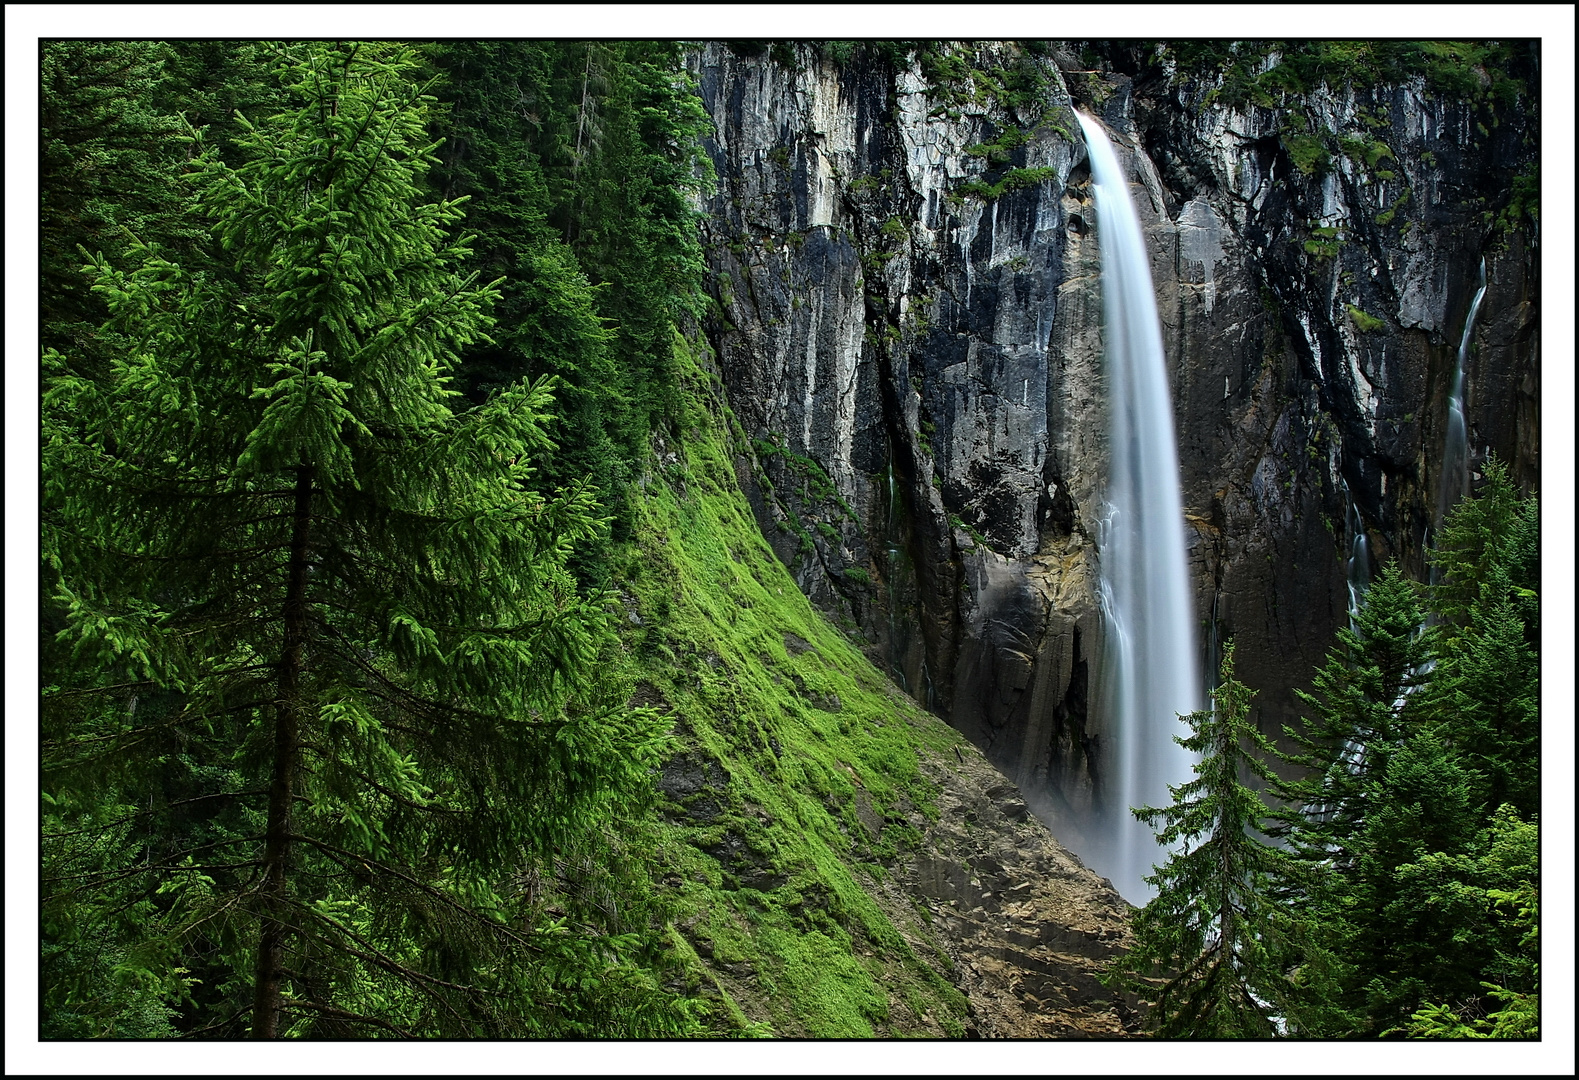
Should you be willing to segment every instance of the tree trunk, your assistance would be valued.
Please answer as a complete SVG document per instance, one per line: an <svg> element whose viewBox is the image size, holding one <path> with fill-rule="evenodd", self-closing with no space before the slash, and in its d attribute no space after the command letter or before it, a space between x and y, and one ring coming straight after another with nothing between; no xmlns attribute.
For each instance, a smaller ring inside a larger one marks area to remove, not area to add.
<svg viewBox="0 0 1579 1080"><path fill-rule="evenodd" d="M307 622L306 582L310 513L313 484L313 467L302 465L296 471L287 592L283 610L284 640L279 664L275 727L275 755L270 787L262 893L263 915L256 961L252 1038L275 1038L278 1032L281 997L280 983L284 944L288 928L284 913L290 843L292 801L299 748L299 696Z"/></svg>

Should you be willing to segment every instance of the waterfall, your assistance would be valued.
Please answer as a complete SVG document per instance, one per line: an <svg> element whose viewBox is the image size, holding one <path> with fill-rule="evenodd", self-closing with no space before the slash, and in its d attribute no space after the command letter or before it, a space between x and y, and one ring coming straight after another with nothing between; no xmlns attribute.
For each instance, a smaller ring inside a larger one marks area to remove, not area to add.
<svg viewBox="0 0 1579 1080"><path fill-rule="evenodd" d="M893 465L893 450L890 444L886 476L887 514L886 528L888 537L885 572L887 581L890 665L899 685L908 693L910 689L903 668L904 649L900 646L898 611L898 582L901 552L899 545L901 506Z"/></svg>
<svg viewBox="0 0 1579 1080"><path fill-rule="evenodd" d="M1346 564L1346 576L1349 600L1348 608L1350 617L1351 629L1355 628L1355 620L1370 584L1370 559L1367 535L1361 518L1345 483L1344 489L1348 502L1346 521L1351 537L1350 555Z"/></svg>
<svg viewBox="0 0 1579 1080"><path fill-rule="evenodd" d="M1196 639L1188 582L1184 525L1172 410L1149 258L1124 174L1100 125L1077 113L1087 141L1095 192L1102 277L1105 355L1110 417L1110 468L1098 538L1101 561L1100 597L1106 628L1104 695L1111 751L1105 755L1104 806L1092 831L1092 850L1081 854L1130 901L1144 904L1154 892L1142 879L1166 856L1150 829L1133 818L1130 807L1171 805L1169 786L1191 781L1193 757L1172 740L1189 732L1177 716L1200 707Z"/></svg>
<svg viewBox="0 0 1579 1080"><path fill-rule="evenodd" d="M1469 309L1457 355L1456 367L1449 397L1447 433L1442 464L1440 493L1435 521L1438 530L1448 511L1468 492L1469 480L1467 426L1464 407L1465 379L1474 324L1487 287L1485 261L1482 257L1479 268L1478 287Z"/></svg>

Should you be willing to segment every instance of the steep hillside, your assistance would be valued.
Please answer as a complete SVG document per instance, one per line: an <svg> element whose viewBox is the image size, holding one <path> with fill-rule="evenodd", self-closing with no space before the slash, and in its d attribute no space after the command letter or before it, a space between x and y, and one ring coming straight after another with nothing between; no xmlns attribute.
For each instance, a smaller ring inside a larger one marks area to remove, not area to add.
<svg viewBox="0 0 1579 1080"><path fill-rule="evenodd" d="M1121 1034L1128 1009L1121 997L1094 982L1093 967L1125 943L1125 905L1106 883L1078 864L1028 812L1017 790L969 743L890 684L845 635L811 607L759 531L735 475L745 436L724 402L715 367L676 341L690 406L641 481L637 534L623 569L628 640L642 670L635 700L673 710L677 744L658 781L661 823L655 877L675 906L675 941L693 991L714 1001L712 1030L811 1037Z"/></svg>

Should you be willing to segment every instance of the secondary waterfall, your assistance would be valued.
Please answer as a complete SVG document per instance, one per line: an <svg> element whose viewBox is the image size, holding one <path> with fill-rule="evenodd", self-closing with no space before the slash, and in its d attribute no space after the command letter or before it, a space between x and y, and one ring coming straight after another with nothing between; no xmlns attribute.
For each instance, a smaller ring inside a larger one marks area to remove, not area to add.
<svg viewBox="0 0 1579 1080"><path fill-rule="evenodd" d="M1144 904L1155 891L1142 880L1166 855L1151 830L1131 815L1130 807L1171 805L1168 787L1192 780L1193 757L1172 740L1189 732L1177 716L1199 708L1196 638L1188 586L1184 525L1172 410L1149 258L1124 173L1100 125L1078 113L1088 147L1097 209L1110 421L1110 468L1098 540L1101 559L1100 595L1106 626L1106 675L1102 689L1111 735L1103 812L1091 831L1092 850L1081 854L1131 902Z"/></svg>
<svg viewBox="0 0 1579 1080"><path fill-rule="evenodd" d="M1343 488L1348 502L1346 520L1351 539L1350 555L1346 563L1346 573L1349 601L1350 624L1352 629L1370 583L1371 570L1368 541L1363 522L1345 482Z"/></svg>
<svg viewBox="0 0 1579 1080"><path fill-rule="evenodd" d="M1457 355L1457 361L1449 398L1447 433L1444 450L1439 498L1435 524L1439 528L1447 513L1468 491L1469 482L1467 425L1464 408L1466 370L1474 325L1487 286L1485 262L1482 257L1479 269L1478 287L1469 309Z"/></svg>

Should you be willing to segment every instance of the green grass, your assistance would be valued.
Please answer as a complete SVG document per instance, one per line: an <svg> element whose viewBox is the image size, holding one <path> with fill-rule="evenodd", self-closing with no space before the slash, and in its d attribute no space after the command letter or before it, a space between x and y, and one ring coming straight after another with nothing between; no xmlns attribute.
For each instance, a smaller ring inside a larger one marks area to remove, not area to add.
<svg viewBox="0 0 1579 1080"><path fill-rule="evenodd" d="M887 1035L894 1018L914 1015L913 998L951 1031L964 1017L964 1000L942 976L913 952L869 890L874 873L921 838L903 818L911 806L935 818L935 791L918 770L918 751L948 752L960 736L898 694L841 633L813 609L768 546L735 482L728 435L734 425L696 356L678 348L693 404L677 442L683 453L684 490L654 483L639 497L635 542L627 549L621 578L644 612L644 627L629 629L639 674L673 707L680 742L718 765L729 780L722 791L708 792L717 816L687 817L683 806L665 805L654 880L669 881L678 924L694 919L712 943L716 963L750 966L751 975L733 983L745 998L718 1006L710 1020L715 1033L750 1034L740 1017L767 1022L775 1033L830 1037ZM886 821L878 837L871 837L857 810L863 802ZM695 984L713 980L694 953L689 961ZM739 854L714 856L733 842Z"/></svg>

